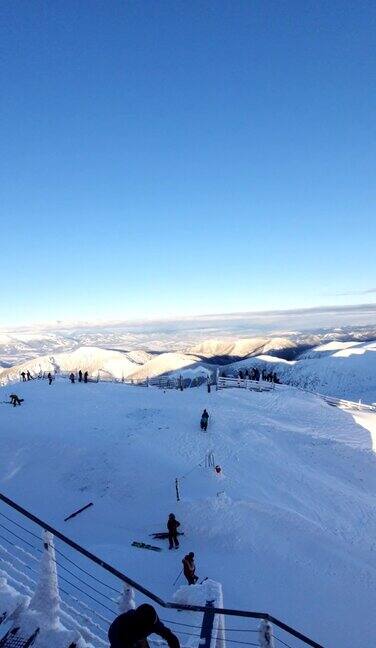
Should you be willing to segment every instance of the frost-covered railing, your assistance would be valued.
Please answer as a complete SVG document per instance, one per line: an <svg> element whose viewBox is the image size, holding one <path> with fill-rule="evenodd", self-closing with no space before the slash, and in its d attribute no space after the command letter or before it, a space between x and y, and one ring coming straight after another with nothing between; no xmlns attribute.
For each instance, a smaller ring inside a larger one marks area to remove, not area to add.
<svg viewBox="0 0 376 648"><path fill-rule="evenodd" d="M262 380L257 381L249 379L244 379L233 377L225 377L219 376L217 379L217 388L220 389L231 387L240 388L258 391L269 391L274 389L276 383Z"/></svg>
<svg viewBox="0 0 376 648"><path fill-rule="evenodd" d="M371 405L362 403L361 400L357 401L353 401L324 394L303 388L297 385L289 384L283 384L265 381L262 380L256 381L244 378L232 377L223 377L219 376L217 379L217 388L222 389L228 387L240 388L258 391L269 391L275 389L283 389L290 388L297 389L306 393L312 394L324 400L328 403L337 406L361 411L376 412L376 403Z"/></svg>
<svg viewBox="0 0 376 648"><path fill-rule="evenodd" d="M53 559L59 581L59 592L61 600L61 621L68 630L79 632L88 645L98 648L108 647L107 636L108 626L126 603L126 593L132 588L145 599L152 601L161 608L158 612L167 625L172 625L179 636L183 646L189 644L190 648L202 646L206 648L225 648L225 644L243 645L275 648L279 647L298 648L303 645L319 648L323 646L268 613L223 608L221 603L217 608L212 602L199 605L181 602L185 598L175 596L175 601L168 602L121 572L21 506L0 493L0 587L2 575L19 594L29 597L34 596L38 582L38 564L47 548L40 545L41 532L53 534L54 550ZM188 614L166 619L164 610L179 611ZM223 619L229 616L236 627L224 627L224 621L219 624L217 619ZM250 619L260 621L260 627L249 627ZM216 635L207 634L210 620ZM184 588L191 592L194 588ZM195 613L193 619L190 613Z"/></svg>

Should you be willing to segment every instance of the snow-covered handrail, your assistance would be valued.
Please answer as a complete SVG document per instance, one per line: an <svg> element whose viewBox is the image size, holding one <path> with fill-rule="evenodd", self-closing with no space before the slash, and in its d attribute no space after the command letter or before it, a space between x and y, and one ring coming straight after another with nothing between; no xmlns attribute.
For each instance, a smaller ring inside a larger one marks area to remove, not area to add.
<svg viewBox="0 0 376 648"><path fill-rule="evenodd" d="M360 400L358 402L323 394L315 391L306 389L297 385L289 384L283 384L265 381L257 381L244 378L232 377L218 377L217 382L217 386L219 389L227 387L234 387L259 391L267 391L275 389L284 389L287 387L297 389L306 393L312 394L324 400L328 403L333 405L346 407L362 411L376 412L376 404L371 405L362 403Z"/></svg>

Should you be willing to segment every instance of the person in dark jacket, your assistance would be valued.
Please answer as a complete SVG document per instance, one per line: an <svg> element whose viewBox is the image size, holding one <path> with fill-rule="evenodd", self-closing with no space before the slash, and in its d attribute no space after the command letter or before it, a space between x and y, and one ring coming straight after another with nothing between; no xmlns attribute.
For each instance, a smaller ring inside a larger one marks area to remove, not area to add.
<svg viewBox="0 0 376 648"><path fill-rule="evenodd" d="M180 648L180 644L178 638L160 621L154 607L148 604L143 604L136 609L129 611L118 616L111 625L108 632L108 636L111 648L149 648L149 644L146 638L151 634L156 634L167 642L169 648Z"/></svg>
<svg viewBox="0 0 376 648"><path fill-rule="evenodd" d="M209 415L206 409L204 409L204 410L201 417L200 425L202 430L205 431L207 430Z"/></svg>
<svg viewBox="0 0 376 648"><path fill-rule="evenodd" d="M182 561L183 565L183 571L189 585L195 584L198 580L198 578L195 574L195 569L194 554L195 553L191 552L186 555Z"/></svg>
<svg viewBox="0 0 376 648"><path fill-rule="evenodd" d="M88 381L88 371L85 371L84 376L84 383L87 383Z"/></svg>
<svg viewBox="0 0 376 648"><path fill-rule="evenodd" d="M78 381L81 382L82 382L83 374L81 368L78 373Z"/></svg>
<svg viewBox="0 0 376 648"><path fill-rule="evenodd" d="M26 381L26 374L23 370L20 375L21 375L23 383L24 382Z"/></svg>
<svg viewBox="0 0 376 648"><path fill-rule="evenodd" d="M49 383L50 386L52 383L53 378L52 377L51 373L49 372L47 376Z"/></svg>
<svg viewBox="0 0 376 648"><path fill-rule="evenodd" d="M72 372L69 377L70 380L72 384L75 383L75 376L73 372Z"/></svg>
<svg viewBox="0 0 376 648"><path fill-rule="evenodd" d="M174 548L179 549L179 543L177 535L178 531L178 527L180 526L180 522L176 520L174 513L170 513L167 524L168 531L169 547L170 550Z"/></svg>
<svg viewBox="0 0 376 648"><path fill-rule="evenodd" d="M20 406L24 399L20 399L16 394L11 394L10 397L10 404L12 404L15 408L18 404Z"/></svg>
<svg viewBox="0 0 376 648"><path fill-rule="evenodd" d="M31 374L29 370L28 369L26 376L27 374L27 381L33 380L34 379Z"/></svg>

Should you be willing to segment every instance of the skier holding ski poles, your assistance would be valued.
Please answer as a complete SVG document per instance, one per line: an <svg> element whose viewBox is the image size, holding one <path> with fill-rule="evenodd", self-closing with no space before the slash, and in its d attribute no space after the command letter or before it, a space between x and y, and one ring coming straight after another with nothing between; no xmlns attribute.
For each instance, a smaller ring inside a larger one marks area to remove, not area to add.
<svg viewBox="0 0 376 648"><path fill-rule="evenodd" d="M183 571L189 585L193 585L199 580L195 573L195 568L196 570L194 559L194 554L195 553L191 552L186 555L182 561L183 565Z"/></svg>

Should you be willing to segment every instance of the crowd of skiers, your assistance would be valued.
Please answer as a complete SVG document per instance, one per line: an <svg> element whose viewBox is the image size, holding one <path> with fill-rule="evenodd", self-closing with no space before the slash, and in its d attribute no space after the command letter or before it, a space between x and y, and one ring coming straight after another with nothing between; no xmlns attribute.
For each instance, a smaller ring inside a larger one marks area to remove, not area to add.
<svg viewBox="0 0 376 648"><path fill-rule="evenodd" d="M276 372L272 371L268 372L264 369L261 370L257 367L249 369L239 370L237 376L240 380L247 379L254 381L259 381L261 377L261 379L265 381L281 384ZM222 377L226 377L226 373L223 371L220 375Z"/></svg>

